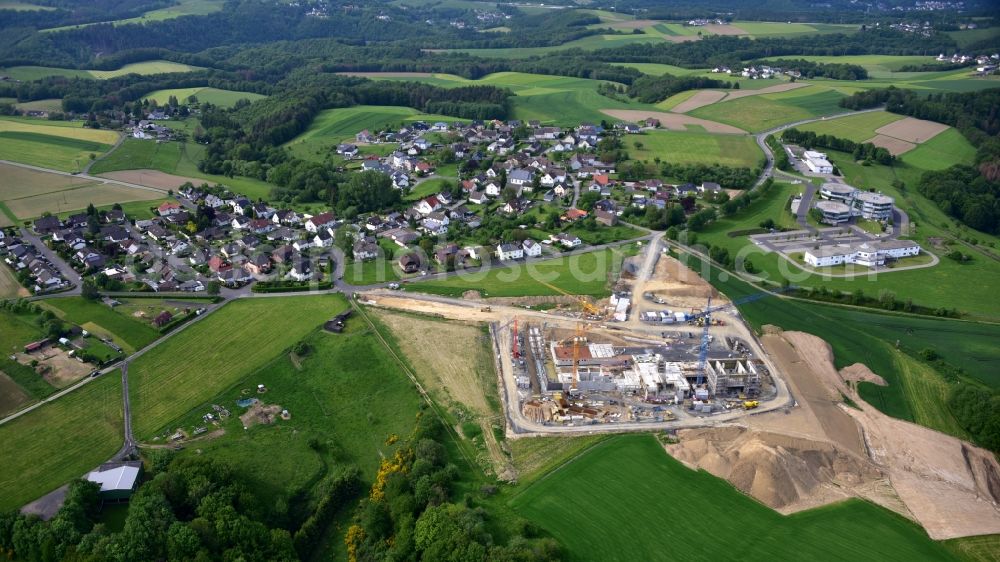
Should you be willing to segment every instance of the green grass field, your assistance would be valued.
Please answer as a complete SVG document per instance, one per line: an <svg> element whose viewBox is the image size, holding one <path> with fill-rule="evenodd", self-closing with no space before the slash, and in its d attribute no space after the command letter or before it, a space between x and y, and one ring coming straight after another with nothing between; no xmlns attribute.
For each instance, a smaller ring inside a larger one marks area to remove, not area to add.
<svg viewBox="0 0 1000 562"><path fill-rule="evenodd" d="M101 23L113 23L114 25L139 24L166 20L189 15L206 15L222 10L224 0L180 0L176 5L150 11L141 16ZM42 30L47 32L88 27L95 23L53 28Z"/></svg>
<svg viewBox="0 0 1000 562"><path fill-rule="evenodd" d="M99 174L122 170L139 169L153 169L172 173L171 170L176 170L178 163L182 156L181 150L183 143L173 142L159 143L152 141L128 138L114 151L95 163L90 170L90 174Z"/></svg>
<svg viewBox="0 0 1000 562"><path fill-rule="evenodd" d="M374 79L409 80L449 87L480 85L491 85L512 90L517 95L512 100L513 118L524 120L538 120L545 123L572 126L578 125L582 121L598 122L607 118L601 109L639 109L658 110L655 106L621 101L602 96L596 90L601 81L587 79L513 72L498 72L476 80L469 80L455 76L438 74L427 77L393 77L392 72L381 76L368 76ZM350 134L356 132L361 129L353 129Z"/></svg>
<svg viewBox="0 0 1000 562"><path fill-rule="evenodd" d="M920 170L942 170L957 163L966 164L972 164L975 160L976 150L960 132L953 128L949 128L926 142L920 144L914 149L903 154L900 158L904 164Z"/></svg>
<svg viewBox="0 0 1000 562"><path fill-rule="evenodd" d="M202 173L197 167L197 163L201 158L205 150L205 146L188 142L175 142L159 143L134 139L126 139L121 146L96 163L90 171L94 174L102 174L114 171L138 169L153 169L198 180L211 184L222 184L237 193L241 193L253 199L268 198L273 186L261 180L241 176L229 177ZM310 206L292 205L300 210L308 210Z"/></svg>
<svg viewBox="0 0 1000 562"><path fill-rule="evenodd" d="M167 105L170 96L174 96L182 103L187 103L189 96L195 96L200 103L208 103L222 107L232 107L239 100L246 99L252 102L265 97L264 95L253 93L219 89L208 87L195 87L159 90L146 94L145 99L155 100L159 105Z"/></svg>
<svg viewBox="0 0 1000 562"><path fill-rule="evenodd" d="M0 68L0 75L5 75L17 80L26 81L31 81L50 76L55 76L104 79L121 76L132 73L143 75L148 75L166 73L191 72L201 68L184 64L161 60L155 60L128 64L117 70L88 70L35 66L16 66L5 68Z"/></svg>
<svg viewBox="0 0 1000 562"><path fill-rule="evenodd" d="M930 540L920 526L882 508L856 499L788 516L781 515L740 493L726 482L704 472L691 471L669 456L651 435L630 435L608 438L513 497L512 508L552 534L567 550L569 560L656 560L661 559L706 560L849 560L896 561L956 559L945 547ZM609 533L607 529L620 528L624 522L641 522L635 533Z"/></svg>
<svg viewBox="0 0 1000 562"><path fill-rule="evenodd" d="M340 143L353 141L357 133L367 129L373 132L388 126L397 127L407 122L421 120L431 122L455 122L460 120L453 117L425 114L411 108L394 106L356 106L351 108L331 109L320 112L306 131L284 145L295 155L301 158L319 161L326 159Z"/></svg>
<svg viewBox="0 0 1000 562"><path fill-rule="evenodd" d="M442 280L414 283L407 286L408 290L453 296L461 296L466 290L479 290L483 296L504 297L543 295L556 295L560 293L538 282L542 280L572 294L602 297L609 295L609 279L615 276L620 267L623 256L623 249L615 248L563 257L509 267L495 266L484 272L468 272Z"/></svg>
<svg viewBox="0 0 1000 562"><path fill-rule="evenodd" d="M52 10L55 8L44 6L23 2L3 0L5 1L0 1L0 10L29 11Z"/></svg>
<svg viewBox="0 0 1000 562"><path fill-rule="evenodd" d="M16 103L15 106L18 110L25 111L35 111L58 112L62 112L62 100L57 98L45 99L26 102Z"/></svg>
<svg viewBox="0 0 1000 562"><path fill-rule="evenodd" d="M65 321L80 325L96 334L109 335L122 347L130 353L147 346L159 337L160 333L146 322L136 319L109 307L98 301L89 301L78 296L45 300L43 305L50 308Z"/></svg>
<svg viewBox="0 0 1000 562"><path fill-rule="evenodd" d="M315 478L338 465L356 464L367 481L373 481L381 455L391 456L397 446L384 444L392 433L404 438L413 428L421 400L412 384L386 349L360 318L351 318L344 334L332 334L319 330L306 337L313 350L307 357L297 358L298 366L285 354L276 355L253 375L236 380L209 401L231 409L234 415L223 425L227 435L198 446L204 454L229 459L271 498L283 497L287 502L298 489L308 491ZM268 426L256 425L245 431L237 416L244 411L235 404L242 388L256 388L257 384L265 384L268 393L254 396L269 404L278 404L291 412L291 419ZM185 419L192 425L203 425L204 409L196 409ZM320 451L313 450L308 444L313 438L324 445Z"/></svg>
<svg viewBox="0 0 1000 562"><path fill-rule="evenodd" d="M754 168L760 164L763 159L763 154L752 137L748 135L717 134L697 132L667 131L658 130L637 135L629 135L622 138L631 160L653 161L656 157L665 162L684 164L720 164L725 166Z"/></svg>
<svg viewBox="0 0 1000 562"><path fill-rule="evenodd" d="M0 159L2 159L66 171L76 171L82 168L89 160L91 154L99 155L107 151L118 139L118 134L112 131L87 129L70 126L52 126L49 121L29 120L0 119Z"/></svg>
<svg viewBox="0 0 1000 562"><path fill-rule="evenodd" d="M83 387L53 402L42 406L8 423L0 425L0 455L4 460L0 465L0 510L14 509L51 491L64 483L81 476L109 459L121 446L123 441L121 388L120 377L112 374L94 380Z"/></svg>
<svg viewBox="0 0 1000 562"><path fill-rule="evenodd" d="M254 372L346 306L341 296L302 296L277 299L256 299L233 302L174 336L132 363L130 369L130 388L137 437L146 439L166 429L168 424Z"/></svg>
<svg viewBox="0 0 1000 562"><path fill-rule="evenodd" d="M872 138L877 134L875 130L903 118L903 116L883 111L873 112L810 123L797 127L799 130L816 132L818 134L826 134L858 142L862 142Z"/></svg>
<svg viewBox="0 0 1000 562"><path fill-rule="evenodd" d="M835 90L819 86L810 86L784 92L751 96L701 107L690 112L690 115L728 124L750 131L763 131L786 123L845 112L837 104L845 95Z"/></svg>

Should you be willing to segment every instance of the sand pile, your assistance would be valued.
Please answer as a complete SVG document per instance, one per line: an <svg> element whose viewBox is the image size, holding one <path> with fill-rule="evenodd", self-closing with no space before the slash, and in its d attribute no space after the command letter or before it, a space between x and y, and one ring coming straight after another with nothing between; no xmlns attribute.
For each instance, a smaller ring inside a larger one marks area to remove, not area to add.
<svg viewBox="0 0 1000 562"><path fill-rule="evenodd" d="M871 371L866 365L859 363L855 363L840 370L840 375L843 380L847 382L866 382L873 383L880 386L888 386L885 380L880 376Z"/></svg>
<svg viewBox="0 0 1000 562"><path fill-rule="evenodd" d="M680 443L666 446L669 453L689 466L702 469L729 481L737 488L767 505L782 512L791 512L851 496L851 489L872 483L882 478L882 474L873 464L830 443L772 433L730 427L679 431Z"/></svg>

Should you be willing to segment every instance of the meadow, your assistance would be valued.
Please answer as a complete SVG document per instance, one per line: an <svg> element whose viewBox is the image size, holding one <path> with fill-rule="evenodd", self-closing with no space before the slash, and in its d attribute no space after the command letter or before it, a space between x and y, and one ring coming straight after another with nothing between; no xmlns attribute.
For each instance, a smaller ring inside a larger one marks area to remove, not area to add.
<svg viewBox="0 0 1000 562"><path fill-rule="evenodd" d="M913 522L867 502L851 500L784 517L740 493L728 483L704 472L690 470L667 454L652 435L625 435L606 439L515 495L510 506L550 533L568 550L568 560L656 560L668 553L671 558L690 560L732 560L737 549L740 560L870 560L874 561L955 560L953 553L928 538L925 532ZM611 533L607 530L620 527L623 521L642 521L635 533Z"/></svg>
<svg viewBox="0 0 1000 562"><path fill-rule="evenodd" d="M119 376L112 374L88 382L83 387L0 426L0 455L4 460L0 465L0 510L14 509L45 494L105 462L121 447L123 439L121 385Z"/></svg>
<svg viewBox="0 0 1000 562"><path fill-rule="evenodd" d="M764 131L786 123L847 111L837 105L844 95L834 90L818 86L809 86L784 92L764 94L744 97L729 101L715 103L690 111L690 115L728 124L754 132Z"/></svg>
<svg viewBox="0 0 1000 562"><path fill-rule="evenodd" d="M115 342L129 353L133 353L155 341L160 336L160 332L147 323L111 308L101 302L85 300L81 297L68 297L45 300L42 305L52 310L64 321L74 323L95 334L112 337Z"/></svg>
<svg viewBox="0 0 1000 562"><path fill-rule="evenodd" d="M877 111L810 123L796 127L798 130L815 132L819 134L826 134L850 140L856 142L864 142L876 135L876 129L904 118L904 116L883 111Z"/></svg>
<svg viewBox="0 0 1000 562"><path fill-rule="evenodd" d="M597 94L597 87L602 81L588 79L513 72L500 72L488 75L478 80L469 80L457 76L436 74L431 76L395 76L391 73L367 73L368 78L376 79L401 80L424 82L446 87L453 87L477 85L491 85L509 89L517 95L511 100L513 118L523 120L538 120L547 124L555 124L567 126L576 126L582 121L599 122L607 117L601 109L645 109L656 110L655 106L621 101Z"/></svg>
<svg viewBox="0 0 1000 562"><path fill-rule="evenodd" d="M256 299L233 302L179 333L133 362L130 368L130 388L137 437L146 439L166 429L168 424L259 369L279 353L286 350L347 305L341 296L300 296L277 299Z"/></svg>
<svg viewBox="0 0 1000 562"><path fill-rule="evenodd" d="M8 160L66 171L76 171L82 168L92 155L99 155L107 151L118 139L118 133L104 130L85 129L79 126L63 126L51 125L46 121L35 121L8 119L0 119L0 159Z"/></svg>
<svg viewBox="0 0 1000 562"><path fill-rule="evenodd" d="M468 290L478 291L485 297L548 296L561 294L539 281L553 285L571 294L601 298L610 294L609 279L617 276L625 250L619 247L510 266L493 266L482 272L465 272L445 279L414 283L407 286L407 290L458 297Z"/></svg>
<svg viewBox="0 0 1000 562"><path fill-rule="evenodd" d="M397 128L408 122L423 120L431 123L440 121L447 122L461 121L455 118L441 115L425 114L409 107L391 106L356 106L352 107L326 110L319 113L306 131L284 145L296 156L306 159L321 161L334 152L337 145L346 142L353 142L356 134L366 129L373 132L391 126Z"/></svg>
<svg viewBox="0 0 1000 562"><path fill-rule="evenodd" d="M755 168L763 161L763 154L752 137L748 135L715 134L689 131L658 131L649 131L639 135L625 135L623 140L630 159L652 162L656 157L665 162L680 164L719 164L725 166Z"/></svg>
<svg viewBox="0 0 1000 562"><path fill-rule="evenodd" d="M312 347L308 356L291 358L287 353L276 354L253 375L232 381L229 387L211 397L210 402L229 408L235 414L221 424L227 434L199 445L202 453L229 459L270 497L290 500L299 489L309 493L309 487L317 478L338 465L352 464L359 467L366 481L373 481L380 459L392 455L397 446L385 443L392 434L404 438L412 431L422 400L399 365L361 318L351 318L343 334L332 334L317 329L303 339ZM264 384L268 390L266 394L253 396L269 404L278 404L291 413L291 420L281 420L271 425L256 425L244 430L238 417L244 410L235 404L242 388L256 388L256 384ZM203 408L192 411L185 421L202 426ZM322 445L318 450L308 444L314 440Z"/></svg>
<svg viewBox="0 0 1000 562"><path fill-rule="evenodd" d="M121 146L94 164L90 172L94 174L103 174L115 171L142 169L151 169L203 181L210 184L221 184L252 199L268 198L272 189L271 185L261 180L241 176L227 177L202 173L197 169L197 164L205 150L205 146L196 143L180 142L159 143L134 139L126 139Z"/></svg>
<svg viewBox="0 0 1000 562"><path fill-rule="evenodd" d="M47 212L60 215L84 209L90 204L100 207L110 206L115 203L136 202L148 202L161 199L165 193L111 184L95 182L78 187L15 200L7 200L4 205L20 219L36 218Z"/></svg>
<svg viewBox="0 0 1000 562"><path fill-rule="evenodd" d="M222 10L224 0L180 0L176 5L150 11L140 16L100 23L111 23L115 25L138 24L166 20L188 15L206 15ZM96 25L96 23L60 27L41 30L49 32L76 29Z"/></svg>
<svg viewBox="0 0 1000 562"><path fill-rule="evenodd" d="M144 75L191 72L202 68L163 60L154 60L128 64L116 70L90 70L35 66L14 66L0 69L0 73L16 80L31 81L50 76L60 76L70 78L89 78L104 79L117 77L132 73Z"/></svg>
<svg viewBox="0 0 1000 562"><path fill-rule="evenodd" d="M191 88L182 88L159 90L147 94L144 98L156 101L159 105L167 105L170 96L174 96L182 103L186 103L189 97L195 96L199 103L207 103L226 108L234 106L237 101L244 99L254 102L267 96L254 93L220 89L209 87L193 87Z"/></svg>

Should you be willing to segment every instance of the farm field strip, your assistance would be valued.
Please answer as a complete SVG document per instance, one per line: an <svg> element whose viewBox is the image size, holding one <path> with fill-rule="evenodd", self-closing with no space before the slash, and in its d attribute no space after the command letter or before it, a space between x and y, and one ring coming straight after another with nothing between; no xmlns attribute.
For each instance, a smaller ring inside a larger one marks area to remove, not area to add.
<svg viewBox="0 0 1000 562"><path fill-rule="evenodd" d="M59 214L74 210L85 209L90 203L97 207L127 202L156 200L163 197L163 193L113 184L105 184L96 182L71 189L22 198L5 202L8 208L20 219L36 218L46 212L51 212Z"/></svg>
<svg viewBox="0 0 1000 562"><path fill-rule="evenodd" d="M166 105L172 95L183 104L190 96L195 96L199 103L208 103L222 107L232 107L239 100L246 99L252 102L267 97L261 94L220 89L209 87L194 87L190 88L182 88L159 90L147 94L144 99L154 100L160 105Z"/></svg>
<svg viewBox="0 0 1000 562"><path fill-rule="evenodd" d="M117 77L132 73L143 75L149 75L167 73L190 72L203 68L189 65L162 60L126 64L117 70L84 70L54 67L32 66L14 66L0 69L0 73L7 75L14 79L25 81L37 80L49 76L56 76L104 79Z"/></svg>
<svg viewBox="0 0 1000 562"><path fill-rule="evenodd" d="M53 402L47 403L0 427L0 458L5 459L0 465L0 510L14 509L45 494L72 479L78 478L108 459L121 447L123 439L122 404L120 378L112 374L95 380Z"/></svg>
<svg viewBox="0 0 1000 562"><path fill-rule="evenodd" d="M133 362L130 369L130 389L137 437L143 440L164 429L166 425L242 379L292 345L345 307L343 298L335 296L296 296L277 299L258 299L237 301L227 305L204 320L171 338Z"/></svg>

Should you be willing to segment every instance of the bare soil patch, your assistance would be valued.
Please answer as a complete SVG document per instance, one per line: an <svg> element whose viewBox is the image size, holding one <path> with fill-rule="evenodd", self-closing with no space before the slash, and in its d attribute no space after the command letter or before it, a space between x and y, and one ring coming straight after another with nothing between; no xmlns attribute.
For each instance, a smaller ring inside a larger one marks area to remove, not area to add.
<svg viewBox="0 0 1000 562"><path fill-rule="evenodd" d="M195 185L199 185L203 183L210 183L206 180L202 179L179 176L152 169L139 169L135 170L127 170L111 172L99 175L99 176L120 181L145 186L164 191L171 190L175 190L185 183L189 182Z"/></svg>
<svg viewBox="0 0 1000 562"><path fill-rule="evenodd" d="M736 26L723 24L722 25L716 24L710 24L702 27L703 30L711 34L720 35L748 35L748 32Z"/></svg>
<svg viewBox="0 0 1000 562"><path fill-rule="evenodd" d="M681 443L665 447L669 453L689 466L700 468L730 481L735 487L782 513L788 513L842 500L860 494L855 488L863 489L882 479L882 473L864 457L844 450L834 443L806 439L775 433L748 430L736 427L700 429L680 431Z"/></svg>
<svg viewBox="0 0 1000 562"><path fill-rule="evenodd" d="M601 112L617 119L635 122L651 117L659 120L661 127L671 130L687 131L687 125L697 125L703 127L707 132L729 134L745 134L746 132L736 127L679 113L638 110L608 109L602 109Z"/></svg>
<svg viewBox="0 0 1000 562"><path fill-rule="evenodd" d="M704 308L707 298L711 295L713 299L713 304L724 304L728 300L706 281L675 258L664 254L660 256L652 275L642 288L644 292L649 292L665 300L667 306L673 306L679 309L690 308ZM636 295L636 302L648 302L640 295Z"/></svg>
<svg viewBox="0 0 1000 562"><path fill-rule="evenodd" d="M723 101L728 101L750 96L783 92L792 90L808 86L809 84L801 82L788 82L759 89L749 89L731 90Z"/></svg>
<svg viewBox="0 0 1000 562"><path fill-rule="evenodd" d="M874 144L876 146L886 148L892 155L899 155L909 151L916 147L916 144L903 140L880 134L863 142Z"/></svg>
<svg viewBox="0 0 1000 562"><path fill-rule="evenodd" d="M905 141L918 144L925 142L949 128L947 125L930 121L918 119L910 117L905 118L876 129L876 133Z"/></svg>
<svg viewBox="0 0 1000 562"><path fill-rule="evenodd" d="M25 365L30 365L33 360L39 361L35 369L48 383L57 388L63 388L89 374L94 369L91 365L69 356L68 352L57 346L48 346L36 352L15 354L17 361Z"/></svg>
<svg viewBox="0 0 1000 562"><path fill-rule="evenodd" d="M30 396L5 373L0 370L0 416L16 411L25 404L31 401Z"/></svg>
<svg viewBox="0 0 1000 562"><path fill-rule="evenodd" d="M335 74L346 76L378 78L409 78L432 77L434 73L426 72L339 72Z"/></svg>
<svg viewBox="0 0 1000 562"><path fill-rule="evenodd" d="M673 107L670 111L676 113L685 113L701 107L715 103L726 97L727 92L720 90L701 90L686 100Z"/></svg>
<svg viewBox="0 0 1000 562"><path fill-rule="evenodd" d="M885 380L880 376L871 371L867 366L861 363L856 363L840 370L840 376L844 381L853 383L860 382L867 382L882 386L888 386Z"/></svg>
<svg viewBox="0 0 1000 562"><path fill-rule="evenodd" d="M257 424L268 425L274 423L279 417L282 411L281 405L272 404L268 405L258 401L251 406L245 413L239 417L245 429Z"/></svg>

